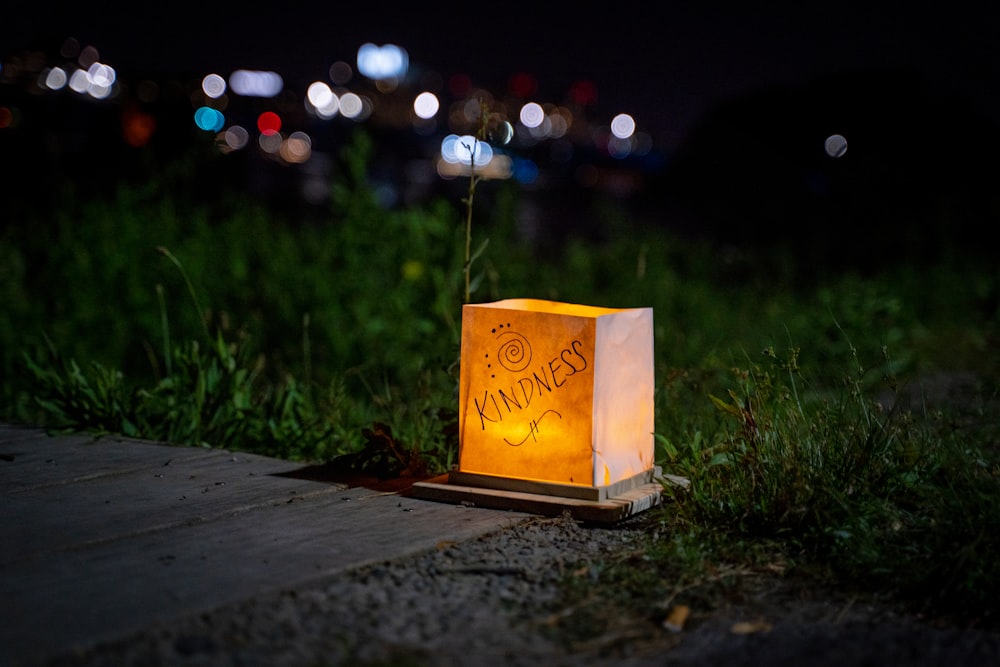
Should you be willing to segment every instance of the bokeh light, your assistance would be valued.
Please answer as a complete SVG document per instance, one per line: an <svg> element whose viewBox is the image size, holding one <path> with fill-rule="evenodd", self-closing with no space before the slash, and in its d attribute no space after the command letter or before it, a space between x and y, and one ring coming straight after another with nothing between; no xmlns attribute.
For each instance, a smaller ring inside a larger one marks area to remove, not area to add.
<svg viewBox="0 0 1000 667"><path fill-rule="evenodd" d="M261 133L258 137L258 144L263 152L270 155L274 155L279 152L284 141L280 133L276 132L271 133Z"/></svg>
<svg viewBox="0 0 1000 667"><path fill-rule="evenodd" d="M622 113L615 116L611 122L611 131L614 136L619 139L628 139L634 135L636 128L635 120L628 114Z"/></svg>
<svg viewBox="0 0 1000 667"><path fill-rule="evenodd" d="M101 88L110 88L114 83L116 79L116 73L113 67L98 62L93 62L87 71L88 79L92 85Z"/></svg>
<svg viewBox="0 0 1000 667"><path fill-rule="evenodd" d="M440 103L436 95L430 92L422 92L415 98L413 106L414 112L420 119L429 119L434 117L437 113L440 107Z"/></svg>
<svg viewBox="0 0 1000 667"><path fill-rule="evenodd" d="M825 144L825 150L828 156L836 158L840 158L846 153L847 147L847 141L841 134L833 134L826 139Z"/></svg>
<svg viewBox="0 0 1000 667"><path fill-rule="evenodd" d="M339 86L343 86L350 82L353 77L353 68L347 63L343 61L336 61L329 67L329 77L331 82Z"/></svg>
<svg viewBox="0 0 1000 667"><path fill-rule="evenodd" d="M225 79L221 76L215 73L206 75L203 79L201 86L202 90L206 96L212 99L217 99L225 93L226 89L226 84Z"/></svg>
<svg viewBox="0 0 1000 667"><path fill-rule="evenodd" d="M328 68L328 76L293 90L277 71L234 68L228 76L204 71L189 81L144 78L122 83L116 70L101 59L97 49L67 37L59 49L61 57L34 55L31 66L22 60L10 66L14 77L21 77L35 94L68 89L96 100L121 96L119 141L136 148L148 145L157 131L168 136L175 124L161 121L160 113L180 100L187 100L182 119L206 132L212 132L217 149L225 154L245 149L256 140L262 153L283 164L309 164L312 170L327 152L317 147L339 138L342 126L315 122L339 117L361 123L371 117L379 128L405 129L427 139L420 146L440 144L440 154L433 163L422 153L423 177L413 194L399 190L393 198L418 198L431 188L435 172L443 178L468 176L470 163L483 178L513 178L526 185L545 177L547 168L566 169L592 159L596 147L598 158L645 155L651 148L651 137L638 132L634 118L622 113L598 128L584 107L597 103L597 88L591 81L577 80L555 100L527 68L509 75L504 91L493 91L464 72L445 76L424 66L411 68L406 50L394 44L365 43L357 51L357 63L335 60ZM20 110L6 109L5 127L16 124ZM846 141L838 153L827 140L828 153L836 158L844 153ZM488 123L482 128L483 113L489 113Z"/></svg>
<svg viewBox="0 0 1000 667"><path fill-rule="evenodd" d="M258 97L269 98L278 95L283 89L284 82L280 75L271 71L237 70L230 75L229 86L236 94L248 97Z"/></svg>
<svg viewBox="0 0 1000 667"><path fill-rule="evenodd" d="M365 43L359 49L357 55L357 64L358 70L362 75L374 80L401 79L406 75L408 68L408 55L405 49L393 44L379 46L372 43Z"/></svg>
<svg viewBox="0 0 1000 667"><path fill-rule="evenodd" d="M128 144L134 148L140 148L148 144L156 128L156 122L153 116L136 108L130 108L125 111L122 116L122 127L123 137Z"/></svg>
<svg viewBox="0 0 1000 667"><path fill-rule="evenodd" d="M597 87L591 81L582 80L574 83L570 89L570 98L574 104L585 106L591 106L597 103L598 99Z"/></svg>
<svg viewBox="0 0 1000 667"><path fill-rule="evenodd" d="M257 122L257 126L262 135L273 135L278 133L282 126L282 122L280 116L274 112L270 111L265 111L258 116Z"/></svg>
<svg viewBox="0 0 1000 667"><path fill-rule="evenodd" d="M473 163L473 154L476 167L487 165L493 157L493 149L488 143L481 141L470 135L459 136L452 134L444 138L441 145L441 156L444 161L453 164L462 164L469 165Z"/></svg>
<svg viewBox="0 0 1000 667"><path fill-rule="evenodd" d="M60 67L53 67L45 73L43 85L51 90L60 90L66 86L68 82L68 77L65 70Z"/></svg>
<svg viewBox="0 0 1000 667"><path fill-rule="evenodd" d="M508 83L508 90L511 95L520 98L528 98L534 95L538 89L538 84L537 80L533 75L524 72L520 72L511 76Z"/></svg>
<svg viewBox="0 0 1000 667"><path fill-rule="evenodd" d="M537 128L545 121L545 112L541 105L535 102L529 102L521 107L519 118L520 122L527 128Z"/></svg>
<svg viewBox="0 0 1000 667"><path fill-rule="evenodd" d="M325 82L317 81L309 85L306 96L309 110L320 118L329 119L337 115L340 105L340 100L336 93Z"/></svg>
<svg viewBox="0 0 1000 667"><path fill-rule="evenodd" d="M222 129L225 123L225 116L219 111L210 107L202 106L196 110L194 116L195 124L201 129L206 131L217 132Z"/></svg>
<svg viewBox="0 0 1000 667"><path fill-rule="evenodd" d="M364 104L360 96L354 93L349 92L340 97L340 109L343 116L350 119L360 119L364 108Z"/></svg>
<svg viewBox="0 0 1000 667"><path fill-rule="evenodd" d="M75 92L84 95L88 95L95 99L101 100L112 96L116 89L117 74L114 68L108 65L95 61L86 68L75 69L69 77L68 84L69 88ZM63 76L56 72L53 82L57 83Z"/></svg>
<svg viewBox="0 0 1000 667"><path fill-rule="evenodd" d="M244 148L249 142L249 132L243 127L239 125L233 125L226 130L224 134L224 142L233 150L239 150Z"/></svg>
<svg viewBox="0 0 1000 667"><path fill-rule="evenodd" d="M311 155L312 149L312 142L310 137L304 132L298 131L289 135L289 137L282 142L279 151L280 157L286 162L292 164L300 164L306 162Z"/></svg>

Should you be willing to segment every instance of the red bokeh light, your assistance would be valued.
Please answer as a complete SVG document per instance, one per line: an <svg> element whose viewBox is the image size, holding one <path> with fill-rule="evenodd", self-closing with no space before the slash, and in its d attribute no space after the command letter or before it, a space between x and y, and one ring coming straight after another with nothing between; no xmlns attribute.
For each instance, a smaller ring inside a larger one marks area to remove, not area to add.
<svg viewBox="0 0 1000 667"><path fill-rule="evenodd" d="M450 93L457 98L463 97L468 93L472 86L472 80L468 75L459 73L453 75L449 78L448 85Z"/></svg>
<svg viewBox="0 0 1000 667"><path fill-rule="evenodd" d="M281 119L276 113L269 111L265 111L258 116L257 126L261 133L269 136L279 132L282 125Z"/></svg>
<svg viewBox="0 0 1000 667"><path fill-rule="evenodd" d="M538 87L536 78L532 75L527 73L521 72L511 76L508 83L509 92L516 97L527 98L534 95Z"/></svg>
<svg viewBox="0 0 1000 667"><path fill-rule="evenodd" d="M136 109L127 109L122 116L122 126L123 136L126 142L132 147L139 148L148 144L156 128L156 122L152 115Z"/></svg>
<svg viewBox="0 0 1000 667"><path fill-rule="evenodd" d="M596 104L597 100L597 88L592 82L583 80L573 83L570 89L570 96L573 102L580 105L585 106Z"/></svg>

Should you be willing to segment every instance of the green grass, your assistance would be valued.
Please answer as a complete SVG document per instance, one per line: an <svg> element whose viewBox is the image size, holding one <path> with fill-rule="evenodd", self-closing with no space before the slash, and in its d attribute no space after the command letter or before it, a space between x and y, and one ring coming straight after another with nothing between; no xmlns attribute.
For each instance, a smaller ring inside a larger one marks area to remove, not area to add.
<svg viewBox="0 0 1000 667"><path fill-rule="evenodd" d="M381 207L365 179L371 144L360 132L341 156L328 209L298 217L228 193L203 200L177 196L170 180L121 188L109 197L86 199L66 193L56 216L13 220L0 233L0 396L4 418L63 430L114 433L191 445L242 449L294 460L320 462L344 456L383 475L446 470L456 459L455 419L460 304L518 296L654 310L657 460L665 471L691 480L687 491L667 487L668 504L644 517L650 540L646 552L602 567L600 580L623 607L666 600L707 605L759 573L794 572L862 590L888 593L924 612L995 623L998 576L992 562L1000 533L998 414L1000 275L993 263L960 257L914 266L890 256L879 270L862 273L832 262L800 272L792 251L746 248L735 262L723 239L686 239L594 195L598 230L567 232L554 244L528 244L514 231L519 194L513 184L477 180L465 208L449 199L395 210ZM917 379L937 372L974 379L976 390L942 402L915 400L892 410ZM580 598L565 622L583 627L588 608Z"/></svg>

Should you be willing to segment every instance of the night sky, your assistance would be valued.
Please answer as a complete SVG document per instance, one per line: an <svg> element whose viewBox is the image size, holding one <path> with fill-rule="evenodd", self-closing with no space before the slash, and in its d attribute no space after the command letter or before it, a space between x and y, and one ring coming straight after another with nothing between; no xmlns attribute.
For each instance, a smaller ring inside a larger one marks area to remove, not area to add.
<svg viewBox="0 0 1000 667"><path fill-rule="evenodd" d="M23 48L50 47L70 35L99 49L102 59L123 72L145 70L225 74L236 68L273 69L290 81L323 78L334 60L352 61L361 43L397 44L407 49L412 67L436 71L444 77L467 73L476 84L501 90L514 73L527 72L537 77L539 101L560 101L574 81L587 80L596 83L600 110L609 116L622 111L633 115L641 128L674 145L706 110L719 103L770 85L799 85L830 74L859 71L915 71L949 94L960 95L984 113L997 117L1000 104L1000 48L996 47L997 23L990 19L987 2L975 10L954 2L718 3L609 3L606 8L584 3L457 3L384 3L368 1L354 5L337 2L241 2L201 3L165 10L114 4L103 10L90 3L60 10L38 3L20 3L4 10L0 22L0 50L4 56Z"/></svg>

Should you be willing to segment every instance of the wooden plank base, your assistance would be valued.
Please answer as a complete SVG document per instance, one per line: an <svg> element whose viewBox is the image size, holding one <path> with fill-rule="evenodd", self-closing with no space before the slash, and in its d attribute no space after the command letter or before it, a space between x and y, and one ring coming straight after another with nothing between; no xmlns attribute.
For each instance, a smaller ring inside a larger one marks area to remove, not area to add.
<svg viewBox="0 0 1000 667"><path fill-rule="evenodd" d="M654 481L628 490L617 496L598 501L514 491L460 485L449 481L449 475L445 474L428 480L414 483L409 493L415 498L494 509L503 509L549 516L559 516L567 512L574 518L582 521L608 524L615 523L661 504L662 484Z"/></svg>

